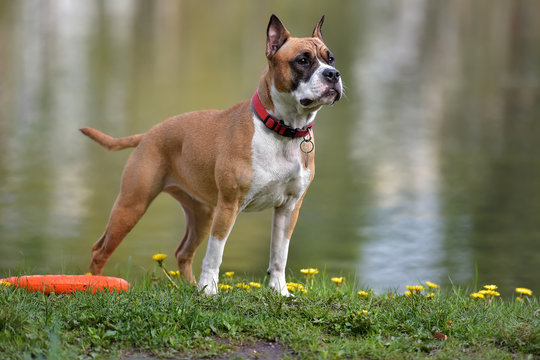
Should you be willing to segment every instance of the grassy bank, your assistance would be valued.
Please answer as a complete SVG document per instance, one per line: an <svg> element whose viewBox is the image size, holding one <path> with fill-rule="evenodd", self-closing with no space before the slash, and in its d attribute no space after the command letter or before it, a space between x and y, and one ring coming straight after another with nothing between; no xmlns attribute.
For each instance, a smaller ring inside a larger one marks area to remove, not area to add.
<svg viewBox="0 0 540 360"><path fill-rule="evenodd" d="M291 286L296 292L296 297L284 298L268 290L263 281L260 288L242 278L224 276L223 282L232 287L213 297L200 296L194 287L178 282L178 288L172 286L163 275L157 279L149 275L123 294L112 293L57 295L46 296L6 287L0 287L0 358L85 358L96 357L113 358L141 352L147 356L193 358L234 355L233 349L259 342L280 344L282 357L307 358L418 358L429 357L438 359L455 358L534 358L540 356L540 313L538 300L530 295L523 300L493 298L481 300L470 297L470 292L462 289L435 289L433 297L425 297L430 293L425 290L405 295L364 293L350 285L318 275L312 281L299 275L296 281L304 286ZM243 280L246 286L235 286Z"/></svg>

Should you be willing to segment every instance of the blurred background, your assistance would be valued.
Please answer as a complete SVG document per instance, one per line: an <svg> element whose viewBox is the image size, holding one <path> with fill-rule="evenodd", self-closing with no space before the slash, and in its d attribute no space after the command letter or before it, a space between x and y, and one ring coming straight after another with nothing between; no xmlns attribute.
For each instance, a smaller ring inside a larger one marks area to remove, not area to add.
<svg viewBox="0 0 540 360"><path fill-rule="evenodd" d="M309 36L322 13L327 15L323 31L327 45L334 51L346 88L346 97L332 107L320 111L314 128L317 139L317 174L304 203L289 251L288 274L300 277L299 268L315 267L381 291L428 280L447 286L495 283L509 295L517 285L540 291L540 32L540 2L533 0L468 0L276 1L130 1L21 0L0 2L0 276L26 271L37 273L86 273L92 245L102 234L119 187L121 172L130 151L110 153L79 133L78 128L90 125L114 136L143 132L171 115L199 109L224 108L251 97L265 64L265 32L270 15L275 12L294 36ZM183 213L177 203L165 193L154 202L145 216L115 252L104 271L108 275L126 275L128 268L132 279L154 268L153 253L168 253L167 266L174 269L174 251L184 233ZM233 271L262 279L268 264L271 211L240 215L225 250L222 271ZM198 275L206 246L201 245L193 271Z"/></svg>

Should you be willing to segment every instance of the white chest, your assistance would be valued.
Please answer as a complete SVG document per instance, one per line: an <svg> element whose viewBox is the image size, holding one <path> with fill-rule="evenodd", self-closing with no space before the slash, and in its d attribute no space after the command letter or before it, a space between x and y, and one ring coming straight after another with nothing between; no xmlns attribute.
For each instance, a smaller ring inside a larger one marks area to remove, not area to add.
<svg viewBox="0 0 540 360"><path fill-rule="evenodd" d="M269 131L258 118L254 117L255 132L252 141L252 183L250 189L243 202L242 207L244 211L259 211L267 208L288 205L293 207L305 191L310 181L310 170L304 167L299 146L301 139L294 139L278 137Z"/></svg>

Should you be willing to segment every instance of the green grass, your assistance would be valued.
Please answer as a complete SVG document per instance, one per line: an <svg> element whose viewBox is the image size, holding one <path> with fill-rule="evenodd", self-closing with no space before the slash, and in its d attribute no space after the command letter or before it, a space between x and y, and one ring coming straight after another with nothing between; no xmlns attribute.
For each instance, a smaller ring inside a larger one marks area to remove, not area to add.
<svg viewBox="0 0 540 360"><path fill-rule="evenodd" d="M126 293L80 293L46 296L21 290L0 287L0 358L37 358L62 359L99 357L116 358L127 353L140 352L157 357L199 358L226 355L232 347L260 340L279 343L286 348L285 357L306 358L361 358L372 359L425 358L445 359L449 358L494 359L536 358L540 356L540 311L537 298L531 297L522 302L496 298L491 301L474 300L469 297L469 291L455 288L440 292L433 298L385 294L362 297L352 285L336 286L324 274L317 276L306 294L300 293L290 298L279 297L265 286L247 291L235 288L210 297L199 295L194 287L180 282L178 289L170 286L165 278L153 279L149 276L140 280ZM436 339L435 332L447 335L447 340ZM223 280L235 285L237 278Z"/></svg>

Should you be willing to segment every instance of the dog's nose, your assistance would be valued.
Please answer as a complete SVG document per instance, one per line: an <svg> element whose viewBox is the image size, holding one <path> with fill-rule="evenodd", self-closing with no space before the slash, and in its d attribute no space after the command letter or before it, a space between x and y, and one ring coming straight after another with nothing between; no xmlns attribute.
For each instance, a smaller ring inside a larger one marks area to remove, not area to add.
<svg viewBox="0 0 540 360"><path fill-rule="evenodd" d="M337 83L339 80L340 76L340 72L336 69L330 68L328 68L324 70L322 74L329 82L333 83Z"/></svg>

